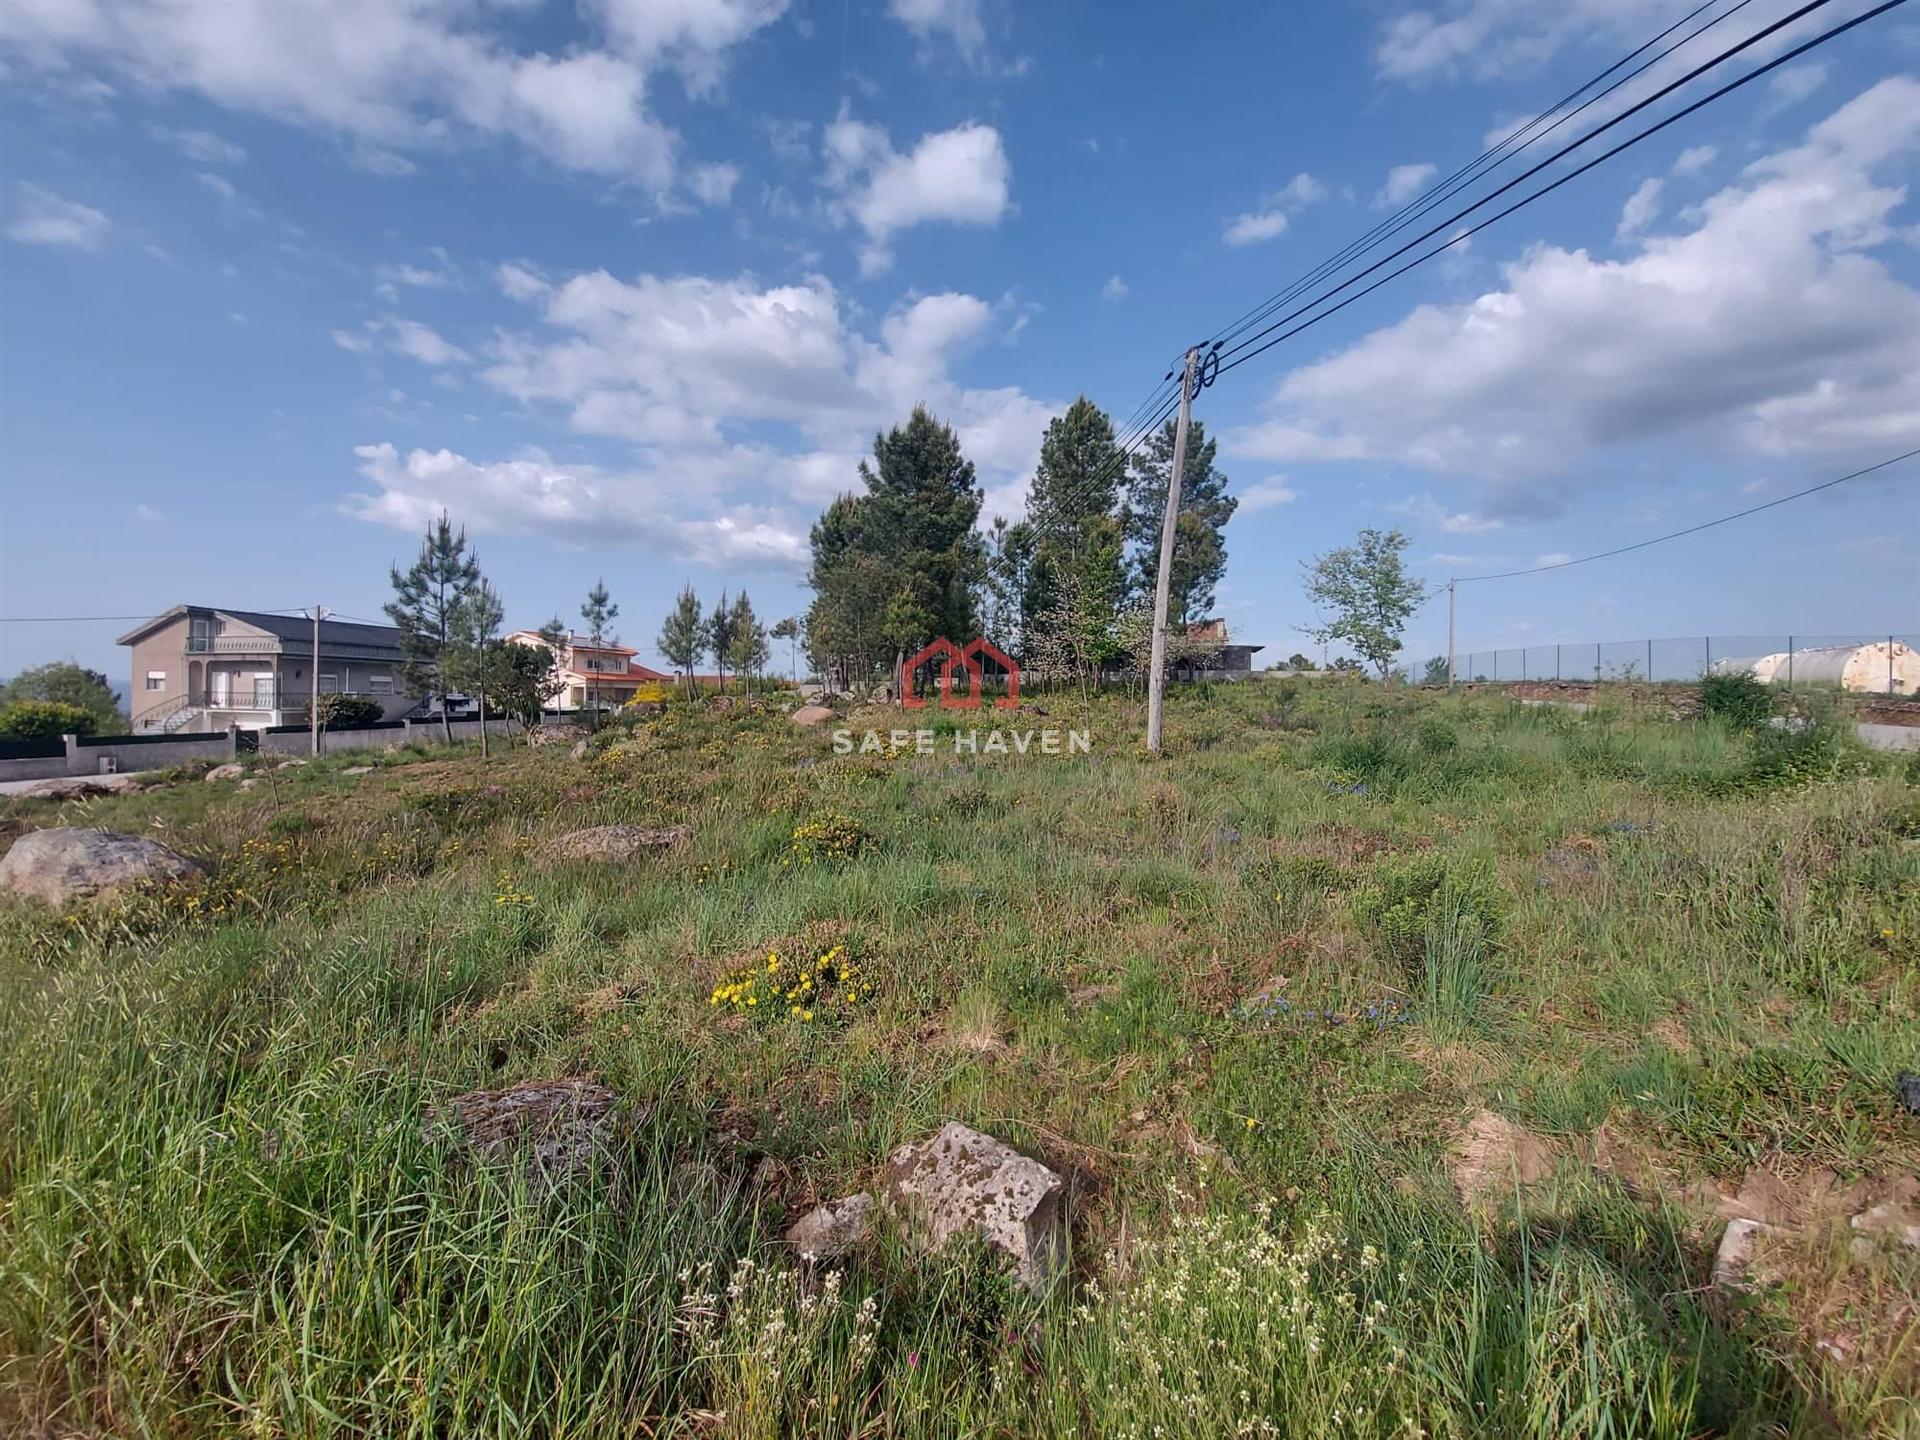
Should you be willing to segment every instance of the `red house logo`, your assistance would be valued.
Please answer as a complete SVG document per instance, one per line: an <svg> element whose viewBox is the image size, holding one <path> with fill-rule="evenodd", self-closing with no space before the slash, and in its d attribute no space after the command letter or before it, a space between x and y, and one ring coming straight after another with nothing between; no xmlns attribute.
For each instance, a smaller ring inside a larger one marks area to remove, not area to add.
<svg viewBox="0 0 1920 1440"><path fill-rule="evenodd" d="M938 661L939 669L936 681L939 707L953 709L976 709L981 707L986 660L992 660L1007 676L1007 695L994 700L995 708L1017 708L1020 669L1016 662L984 637L977 637L963 648L943 637L933 641L906 661L902 671L905 678L901 702L904 708L924 708L928 701L915 693L916 674L920 667ZM964 697L953 695L957 671L964 671L969 689Z"/></svg>

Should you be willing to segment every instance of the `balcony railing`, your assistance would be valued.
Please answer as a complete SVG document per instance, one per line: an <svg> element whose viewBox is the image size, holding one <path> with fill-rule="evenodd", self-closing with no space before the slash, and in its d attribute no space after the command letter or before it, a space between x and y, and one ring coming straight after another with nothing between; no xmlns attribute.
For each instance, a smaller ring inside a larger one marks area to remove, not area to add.
<svg viewBox="0 0 1920 1440"><path fill-rule="evenodd" d="M278 653L281 643L278 637L270 635L253 636L241 635L189 635L186 648L188 654L263 654Z"/></svg>

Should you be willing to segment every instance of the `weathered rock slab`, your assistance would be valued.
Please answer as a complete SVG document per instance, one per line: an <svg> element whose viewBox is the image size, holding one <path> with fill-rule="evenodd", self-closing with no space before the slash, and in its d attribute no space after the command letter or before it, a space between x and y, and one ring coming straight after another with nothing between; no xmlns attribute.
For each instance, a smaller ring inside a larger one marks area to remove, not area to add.
<svg viewBox="0 0 1920 1440"><path fill-rule="evenodd" d="M613 1138L619 1095L591 1077L570 1077L556 1080L526 1082L501 1089L466 1092L428 1110L429 1117L449 1122L469 1148L493 1161L524 1160L544 1182L579 1177L591 1170L594 1156Z"/></svg>
<svg viewBox="0 0 1920 1440"><path fill-rule="evenodd" d="M98 797L139 791L145 787L142 777L136 774L105 774L96 776L56 777L37 782L20 792L25 798L56 799Z"/></svg>
<svg viewBox="0 0 1920 1440"><path fill-rule="evenodd" d="M49 828L22 835L0 861L0 888L57 905L99 897L131 887L194 883L208 874L203 864L153 840L99 829Z"/></svg>
<svg viewBox="0 0 1920 1440"><path fill-rule="evenodd" d="M1723 1294L1736 1292L1748 1288L1759 1238L1769 1227L1756 1220L1738 1218L1728 1221L1715 1257L1712 1272L1713 1289Z"/></svg>
<svg viewBox="0 0 1920 1440"><path fill-rule="evenodd" d="M1036 1291L1044 1288L1064 1260L1062 1205L1065 1186L1062 1176L991 1137L957 1122L949 1122L929 1140L897 1149L886 1163L880 1201L896 1215L908 1235L929 1250L938 1250L957 1235L972 1234L1008 1256L1021 1283Z"/></svg>
<svg viewBox="0 0 1920 1440"><path fill-rule="evenodd" d="M206 772L204 779L209 782L218 782L242 778L246 773L246 766L236 762L229 762L214 767Z"/></svg>
<svg viewBox="0 0 1920 1440"><path fill-rule="evenodd" d="M789 717L790 721L798 726L809 727L816 726L832 719L835 713L830 707L819 705L806 705L795 710Z"/></svg>
<svg viewBox="0 0 1920 1440"><path fill-rule="evenodd" d="M692 840L691 827L680 825L653 828L624 824L613 824L588 828L562 835L548 842L543 852L549 860L615 863L626 862L643 853L665 850Z"/></svg>

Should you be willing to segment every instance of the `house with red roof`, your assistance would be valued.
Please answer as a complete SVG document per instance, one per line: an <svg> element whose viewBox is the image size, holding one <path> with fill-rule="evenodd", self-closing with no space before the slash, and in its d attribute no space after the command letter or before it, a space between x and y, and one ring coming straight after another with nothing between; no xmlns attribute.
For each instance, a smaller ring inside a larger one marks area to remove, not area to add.
<svg viewBox="0 0 1920 1440"><path fill-rule="evenodd" d="M588 636L571 634L555 646L536 630L519 630L506 635L506 642L552 649L556 653L562 688L551 705L558 710L612 709L630 702L641 685L672 682L675 677L635 662L636 649L608 641L595 645Z"/></svg>

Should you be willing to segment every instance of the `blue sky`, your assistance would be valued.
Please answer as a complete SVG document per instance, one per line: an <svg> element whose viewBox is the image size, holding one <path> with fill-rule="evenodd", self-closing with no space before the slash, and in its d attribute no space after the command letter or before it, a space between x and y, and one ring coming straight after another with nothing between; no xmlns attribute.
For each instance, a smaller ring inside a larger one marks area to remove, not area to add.
<svg viewBox="0 0 1920 1440"><path fill-rule="evenodd" d="M1173 357L1379 221L1391 205L1694 8L1687 0L1461 0L1277 6L920 0L500 0L18 0L0 9L0 500L0 614L151 614L179 601L274 609L312 603L375 618L426 517L445 505L468 526L517 626L568 616L602 574L645 655L676 589L747 589L768 618L802 609L805 530L872 438L922 400L959 428L996 511L1017 515L1045 421L1082 391L1124 417ZM1369 525L1401 525L1431 579L1630 543L1920 446L1920 14L1899 10L1748 87L1225 377L1198 402L1242 502L1220 603L1237 635L1281 654L1304 644L1299 561ZM1695 634L1920 630L1915 465L1625 560L1462 591L1461 646ZM118 623L0 626L0 673L67 655L122 676ZM1755 0L1710 37L1747 35L1790 7ZM1415 657L1441 648L1445 607L1429 607L1408 640ZM1836 0L1801 35L1868 6Z"/></svg>

